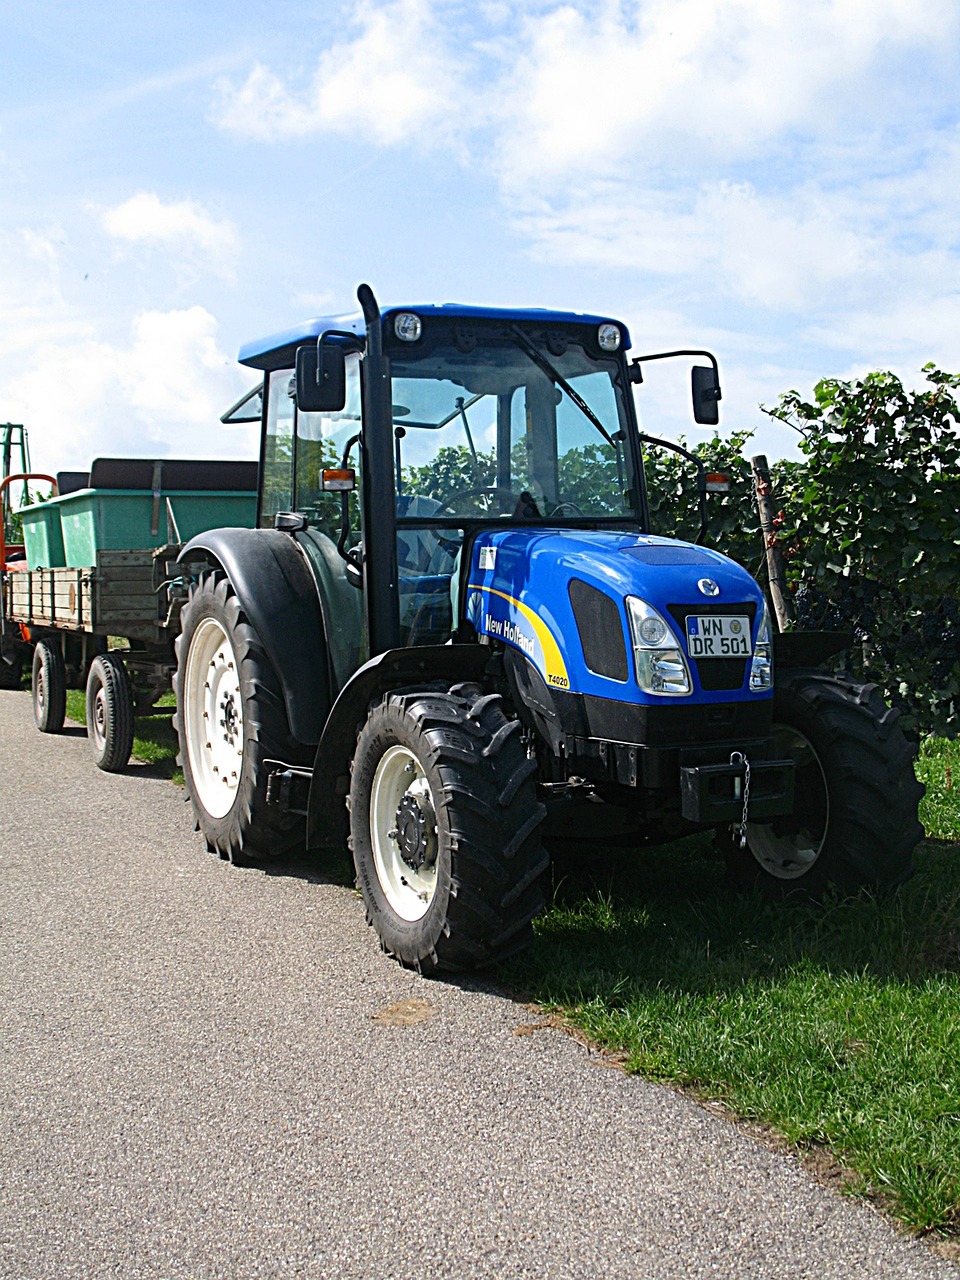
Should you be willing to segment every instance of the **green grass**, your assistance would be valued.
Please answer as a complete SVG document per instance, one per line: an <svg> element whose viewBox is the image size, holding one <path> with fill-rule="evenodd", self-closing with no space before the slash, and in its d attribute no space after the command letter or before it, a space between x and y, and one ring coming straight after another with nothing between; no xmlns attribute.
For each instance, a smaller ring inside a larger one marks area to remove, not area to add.
<svg viewBox="0 0 960 1280"><path fill-rule="evenodd" d="M847 1172L848 1189L875 1196L914 1230L960 1236L960 845L950 844L960 829L960 792L951 782L960 765L959 745L933 742L924 746L920 768L929 790L923 814L930 838L917 853L917 875L891 899L789 905L731 893L703 838L633 854L592 855L578 866L563 865L550 910L537 922L535 946L503 972L515 990L566 1017L596 1044L621 1056L626 1069L723 1102L739 1116L771 1127L802 1150L832 1156Z"/></svg>
<svg viewBox="0 0 960 1280"><path fill-rule="evenodd" d="M960 740L950 741L938 738L930 738L923 742L917 768L917 775L927 788L927 793L921 805L920 816L928 835L943 840L960 840Z"/></svg>
<svg viewBox="0 0 960 1280"><path fill-rule="evenodd" d="M155 766L157 771L171 778L181 786L183 782L182 771L176 766L177 738L172 726L172 711L175 705L175 695L171 692L162 696L156 709L149 714L136 716L132 757L140 761ZM67 716L81 724L85 723L85 693L81 690L67 690Z"/></svg>

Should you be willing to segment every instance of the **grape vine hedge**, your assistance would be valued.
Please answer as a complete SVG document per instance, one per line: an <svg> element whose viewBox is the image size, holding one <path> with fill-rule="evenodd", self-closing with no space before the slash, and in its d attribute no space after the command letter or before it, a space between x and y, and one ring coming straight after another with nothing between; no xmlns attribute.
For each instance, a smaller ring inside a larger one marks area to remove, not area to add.
<svg viewBox="0 0 960 1280"><path fill-rule="evenodd" d="M778 534L801 627L851 630L858 643L843 659L849 671L875 681L916 730L954 737L960 734L960 416L956 396L960 378L928 364L925 369L927 388L910 392L892 372L876 372L854 382L827 378L816 385L811 401L790 390L770 413L798 430L802 460L771 462L780 514ZM762 541L753 500L749 462L742 456L750 435L742 433L703 442L693 448L710 469L728 471L733 481L730 494L711 497L709 542L763 577ZM659 449L647 457L648 484L656 531L690 537L697 528L689 464Z"/></svg>

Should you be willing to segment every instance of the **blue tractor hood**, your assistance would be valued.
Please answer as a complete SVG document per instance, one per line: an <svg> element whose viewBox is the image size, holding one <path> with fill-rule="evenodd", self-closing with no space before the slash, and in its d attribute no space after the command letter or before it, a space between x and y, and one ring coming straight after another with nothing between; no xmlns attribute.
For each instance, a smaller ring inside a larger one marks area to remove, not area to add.
<svg viewBox="0 0 960 1280"><path fill-rule="evenodd" d="M694 659L687 634L703 616L730 615L748 621L753 651L765 609L764 593L748 572L724 555L693 544L645 534L598 531L516 528L484 530L473 541L465 604L465 616L477 632L521 651L553 690L644 704L713 703L771 698L772 692L749 690L749 659ZM686 656L694 684L691 695L662 697L642 691L636 681L632 640L625 601L628 596L639 597L657 610L674 631L678 649Z"/></svg>

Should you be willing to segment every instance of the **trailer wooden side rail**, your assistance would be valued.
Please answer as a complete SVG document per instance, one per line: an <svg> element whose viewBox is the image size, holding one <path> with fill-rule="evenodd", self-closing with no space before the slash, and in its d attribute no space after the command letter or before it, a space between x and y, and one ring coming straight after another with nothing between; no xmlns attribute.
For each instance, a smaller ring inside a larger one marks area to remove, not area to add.
<svg viewBox="0 0 960 1280"><path fill-rule="evenodd" d="M155 550L127 551L98 551L96 565L84 568L42 568L7 572L4 583L4 617L30 628L88 632L100 636L117 636L155 644L168 640L172 622L171 605L165 588L172 577L176 577L179 546L170 544Z"/></svg>
<svg viewBox="0 0 960 1280"><path fill-rule="evenodd" d="M95 565L79 568L25 568L13 563L2 575L2 621L6 649L13 649L13 662L7 664L18 682L21 665L32 658L35 711L38 727L47 732L57 732L62 728L67 687L88 687L88 728L98 764L112 771L126 766L132 741L133 716L154 704L170 688L175 662L174 642L179 626L179 612L184 592L178 589L181 569L177 562L180 545L168 544L154 550L97 550ZM130 743L119 743L110 735L113 725L121 725ZM110 638L125 642L123 649L109 648ZM90 706L91 673L95 687L93 712ZM93 730L89 722L92 713L97 718Z"/></svg>

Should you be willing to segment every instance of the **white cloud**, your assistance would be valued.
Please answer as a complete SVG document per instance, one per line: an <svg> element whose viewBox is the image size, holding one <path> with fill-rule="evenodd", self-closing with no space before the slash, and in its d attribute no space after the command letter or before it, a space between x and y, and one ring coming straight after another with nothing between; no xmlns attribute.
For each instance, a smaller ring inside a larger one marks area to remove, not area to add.
<svg viewBox="0 0 960 1280"><path fill-rule="evenodd" d="M219 123L265 140L338 130L365 133L385 145L418 136L449 149L453 130L485 136L486 162L499 178L507 216L539 261L637 272L660 281L692 281L741 306L796 313L823 305L870 306L891 287L889 265L916 253L916 245L900 246L908 209L938 245L956 185L945 181L934 199L936 165L930 160L920 181L912 127L943 116L942 90L960 63L960 7L952 0L720 0L620 0L529 3L518 11L492 0L479 6L480 26L453 0L370 0L358 9L356 38L325 50L309 90L298 93L274 71L259 65L241 87L221 84Z"/></svg>
<svg viewBox="0 0 960 1280"><path fill-rule="evenodd" d="M357 34L324 50L308 85L298 87L290 77L258 62L240 85L225 77L218 81L213 117L219 126L262 141L329 133L364 134L385 146L415 138L446 144L494 125L496 168L508 186L622 172L626 160L685 165L754 156L760 149L837 128L866 132L936 101L936 70L956 67L960 14L954 0L739 0L607 0L602 6L586 0L513 6L491 0L469 7L453 0L364 0L353 19Z"/></svg>
<svg viewBox="0 0 960 1280"><path fill-rule="evenodd" d="M828 314L807 327L806 337L808 341L853 353L871 353L869 357L855 360L851 365L857 376L877 368L891 368L909 383L916 384L920 379L919 370L929 359L950 370L957 369L960 346L960 290L948 284L940 293L918 287L884 310L864 308L848 313Z"/></svg>
<svg viewBox="0 0 960 1280"><path fill-rule="evenodd" d="M141 192L114 207L99 211L102 224L109 237L126 245L161 247L180 258L182 265L189 265L194 272L201 265L228 279L233 278L235 260L240 250L240 237L235 224L229 218L217 219L193 200L164 203L154 192Z"/></svg>
<svg viewBox="0 0 960 1280"><path fill-rule="evenodd" d="M625 264L658 275L677 274L700 267L712 254L710 230L695 217L695 206L686 194L635 188L631 183L609 179L583 181L569 196L552 199L535 195L511 198L508 205L520 230L539 258L561 264L576 264L614 269Z"/></svg>
<svg viewBox="0 0 960 1280"><path fill-rule="evenodd" d="M508 186L565 181L578 174L622 172L629 156L638 166L638 181L650 166L665 162L679 169L755 156L769 146L796 142L811 130L822 135L840 125L859 133L896 119L906 106L929 103L930 91L915 70L909 92L886 72L897 59L922 57L928 74L948 60L953 66L960 13L949 0L813 0L801 6L790 0L647 0L643 4L624 1L586 12L569 4L526 20L520 52L506 70L500 86L505 116L499 167Z"/></svg>
<svg viewBox="0 0 960 1280"><path fill-rule="evenodd" d="M698 204L698 222L708 230L716 248L717 274L723 290L743 302L795 312L816 306L819 299L838 289L847 290L872 278L879 265L875 256L881 246L856 219L845 200L834 202L815 186L792 191L786 196L762 196L750 184L721 182L705 190Z"/></svg>
<svg viewBox="0 0 960 1280"><path fill-rule="evenodd" d="M218 348L215 318L201 306L163 312L145 310L134 317L127 338L116 343L102 339L92 321L81 323L65 311L47 329L46 340L12 350L7 340L23 318L17 308L0 307L0 393L6 418L27 425L34 466L44 471L88 467L94 457L110 455L212 457L256 456L255 432L244 441L219 424L219 415L252 381Z"/></svg>
<svg viewBox="0 0 960 1280"><path fill-rule="evenodd" d="M847 200L831 201L814 185L779 196L764 195L747 182L710 181L690 190L636 189L630 182L607 180L591 183L562 203L537 200L516 203L518 224L544 260L614 269L625 264L658 279L699 274L715 294L748 304L795 312L816 303L826 291L851 286L878 271L875 238L865 229Z"/></svg>
<svg viewBox="0 0 960 1280"><path fill-rule="evenodd" d="M202 449L207 432L217 421L226 404L223 400L223 389L233 383L234 373L231 360L216 346L217 322L210 312L199 305L182 310L141 312L134 318L132 340L129 347L116 353L116 367L120 387L155 438L168 440L168 423L175 422L183 424L177 435Z"/></svg>
<svg viewBox="0 0 960 1280"><path fill-rule="evenodd" d="M130 300L141 297L144 281L121 269L114 277L98 265L105 255L99 217L91 240L89 218L71 233L62 225L0 231L0 393L2 418L26 425L34 465L45 472L88 467L95 456L118 456L256 457L256 434L222 427L218 416L253 382L256 375L240 368L220 346L217 321L209 308L198 303L177 306L170 301L178 292L166 260L150 291L158 303L148 309ZM217 223L191 202L171 206L138 197L102 214L113 235L137 244L141 237L168 247L180 259L187 243L211 256L223 243ZM97 281L87 283L88 269Z"/></svg>
<svg viewBox="0 0 960 1280"><path fill-rule="evenodd" d="M527 24L526 42L509 68L514 91L504 110L512 118L496 156L506 208L537 259L563 266L582 265L643 282L644 306L683 308L694 323L701 303L714 324L729 309L731 327L753 330L755 353L740 358L739 378L764 350L778 377L792 362L840 374L861 351L869 367L934 357L955 365L958 310L955 194L960 172L956 82L960 7L937 0L788 4L775 0L649 0L645 5L612 4L595 17L570 4Z"/></svg>
<svg viewBox="0 0 960 1280"><path fill-rule="evenodd" d="M260 140L305 136L321 132L362 133L385 145L418 136L423 128L441 126L454 101L454 68L429 0L396 0L388 4L360 4L355 18L360 32L353 40L334 45L322 53L310 87L301 93L293 92L279 76L262 64L256 65L240 87L225 79L218 81L214 120L223 128ZM464 75L463 65L457 65L457 77Z"/></svg>
<svg viewBox="0 0 960 1280"><path fill-rule="evenodd" d="M0 231L0 255L5 265L0 277L0 351L4 360L13 362L51 343L84 338L87 331L81 318L71 313L63 297L61 277L61 248L66 235L60 228L49 228L45 231L24 228L14 231Z"/></svg>

